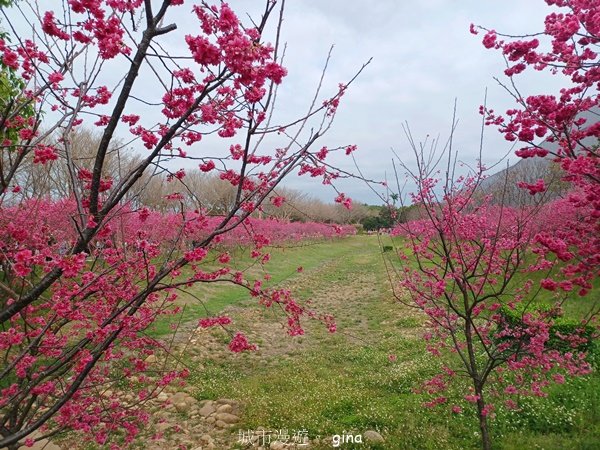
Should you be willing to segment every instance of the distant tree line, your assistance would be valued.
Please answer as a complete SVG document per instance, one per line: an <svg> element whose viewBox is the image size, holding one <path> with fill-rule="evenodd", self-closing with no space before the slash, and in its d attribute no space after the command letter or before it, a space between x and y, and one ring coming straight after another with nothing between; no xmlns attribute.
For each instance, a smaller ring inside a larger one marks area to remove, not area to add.
<svg viewBox="0 0 600 450"><path fill-rule="evenodd" d="M218 174L203 172L199 169L185 169L185 177L176 169L169 171L162 168L144 174L136 183L125 199L135 208L147 207L161 213L176 212L182 209L201 209L207 211L209 215L224 215L236 201L236 187L226 180L222 180ZM30 154L20 167L16 176L17 183L21 189L20 194L28 198L45 198L54 199L63 198L72 192L74 175L93 171L94 156L99 144L101 136L99 132L83 128L72 133L69 139L71 153L68 158L60 158L52 164L35 164ZM384 207L366 205L356 202L350 210L339 204L327 203L295 189L279 186L273 193L273 197L281 197L285 199L279 207L270 202L264 203L254 216L271 217L294 222L316 222L340 224L362 224L366 219L390 216L379 225L368 229L387 227L392 223L390 213L380 212ZM104 175L113 177L113 183L117 183L139 163L142 158L122 142L115 142L107 152ZM180 201L173 201L173 196L180 196Z"/></svg>
<svg viewBox="0 0 600 450"><path fill-rule="evenodd" d="M399 224L412 220L417 219L419 215L417 209L414 205L406 206L385 205L379 206L368 206L369 211L371 214L363 218L360 222L365 231L374 231L384 229L390 229Z"/></svg>

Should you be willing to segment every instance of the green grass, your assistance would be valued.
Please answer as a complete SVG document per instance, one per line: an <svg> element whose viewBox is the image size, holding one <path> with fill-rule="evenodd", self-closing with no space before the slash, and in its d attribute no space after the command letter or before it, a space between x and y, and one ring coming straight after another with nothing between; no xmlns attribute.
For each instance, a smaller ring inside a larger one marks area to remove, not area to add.
<svg viewBox="0 0 600 450"><path fill-rule="evenodd" d="M189 381L198 399L236 398L245 405L239 429L308 430L311 437L347 433L359 434L369 429L379 430L386 438L385 446L345 445L341 448L420 449L461 449L478 448L478 430L474 412L467 409L459 416L452 415L447 408L427 409L421 406L426 397L413 391L421 381L438 372L440 362L426 352L421 335L423 319L419 314L396 301L391 294L376 236L357 236L351 238L304 247L271 250L272 259L267 268L273 276L270 284L289 287L303 299L312 299L317 309L333 313L338 318L338 333L330 334L318 322L307 322L307 335L297 339L286 336L284 331L260 334L261 329L272 330L282 316L274 311L262 311L241 290L228 286L212 292L205 306L214 313L225 307L236 306L228 311L243 329L246 315L261 318L250 329L263 349L247 354L220 353L214 358L187 360L193 371ZM548 398L524 399L522 411L514 412L498 407L496 419L491 424L496 449L540 448L549 449L600 449L600 376L595 373L551 387ZM194 305L190 300L184 319L205 315L202 306ZM211 335L224 345L228 337L220 330L213 330ZM450 398L458 396L458 388L449 391ZM295 271L300 264L305 270L301 275ZM388 360L390 353L397 356L395 363ZM202 295L202 286L195 295Z"/></svg>
<svg viewBox="0 0 600 450"><path fill-rule="evenodd" d="M317 243L300 243L287 247L270 247L262 250L271 256L270 261L263 267L250 257L247 249L239 248L231 251L233 264L231 266L232 271L241 271L253 278L261 279L267 273L271 276L271 280L263 280L263 287L272 287L298 276L298 267L308 271L314 269L327 262L341 257L348 252L351 241L346 245L339 245L347 241L345 238L332 241L324 241ZM239 304L249 299L249 294L244 288L227 283L210 285L199 283L179 293L178 304L184 308L181 314L177 316L175 320L171 317L159 318L147 332L155 338L173 333L173 322L179 322L184 323L204 317L218 314L227 306ZM190 276L191 272L187 267L181 277ZM206 271L216 268L209 266L202 269Z"/></svg>
<svg viewBox="0 0 600 450"><path fill-rule="evenodd" d="M579 289L576 285L573 290L569 292L554 292L543 289L536 289L532 290L532 295L535 294L535 303L551 306L561 301L565 318L580 319L589 315L591 311L597 311L600 305L600 279L595 279L593 285L594 287L592 291L583 297L578 294ZM534 280L534 286L539 286L540 281L548 276L546 274L539 272L533 273L518 273L514 280L514 285L522 285L529 279ZM557 266L550 276L559 279L559 270L560 266Z"/></svg>

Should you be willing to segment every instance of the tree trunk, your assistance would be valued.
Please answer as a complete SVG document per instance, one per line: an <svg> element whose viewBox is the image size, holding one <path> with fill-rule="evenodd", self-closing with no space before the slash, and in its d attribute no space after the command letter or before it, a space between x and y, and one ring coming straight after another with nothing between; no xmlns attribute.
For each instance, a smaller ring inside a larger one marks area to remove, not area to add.
<svg viewBox="0 0 600 450"><path fill-rule="evenodd" d="M485 403L483 393L483 385L484 383L480 377L478 369L473 341L473 330L475 327L470 316L465 322L465 335L469 358L470 372L469 370L477 398L477 410L481 435L481 441L483 450L492 450L491 439L488 427L486 414L484 414ZM465 292L465 307L467 310L468 306L467 296Z"/></svg>
<svg viewBox="0 0 600 450"><path fill-rule="evenodd" d="M479 423L481 434L481 442L483 450L491 450L492 447L491 442L491 437L489 431L487 422L487 418L484 412L485 403L483 397L483 393L481 388L476 386L475 390L478 397L477 404L477 408Z"/></svg>

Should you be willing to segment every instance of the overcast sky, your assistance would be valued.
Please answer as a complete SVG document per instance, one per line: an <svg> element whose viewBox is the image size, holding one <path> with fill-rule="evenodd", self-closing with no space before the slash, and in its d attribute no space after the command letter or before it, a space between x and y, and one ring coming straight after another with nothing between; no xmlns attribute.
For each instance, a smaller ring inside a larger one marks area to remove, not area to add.
<svg viewBox="0 0 600 450"><path fill-rule="evenodd" d="M367 60L373 60L351 87L343 98L333 127L319 144L332 147L357 144L356 159L366 177L379 180L391 177L392 150L410 165L412 154L402 128L402 123L408 123L416 141L422 141L429 135L446 140L450 130L454 101L458 101L457 114L459 122L454 142L462 160L472 164L477 157L480 138L481 116L477 113L487 87L487 105L501 112L514 106L511 96L494 81L494 77L503 77L504 61L500 52L485 49L481 43L483 33L475 37L468 31L471 23L509 34L520 34L541 31L548 8L543 0L422 0L416 1L380 0L370 3L358 0L286 0L282 39L287 45L285 64L289 72L279 92L278 117L283 120L304 115L314 93L330 47L335 46L326 76L323 97L331 97L337 90L338 83L348 81ZM484 162L489 165L511 152L511 145L493 128L487 126L484 137ZM520 91L527 95L554 92L560 83L547 74L534 73L533 77L518 77ZM331 202L336 193L310 178L291 176L285 184ZM176 23L184 33L195 33L199 23L190 10L194 1L189 0L174 9L167 20ZM381 202L366 185L355 180L339 187L356 201L377 204ZM265 0L228 0L240 18L245 19L245 11L257 19ZM188 54L180 32L161 37L161 43L174 54ZM123 61L115 59L105 75L120 78ZM226 151L230 143L221 141L209 145L209 152ZM349 170L353 169L351 159L344 158L333 161ZM150 85L141 82L139 89L152 92ZM144 116L152 116L152 112L142 111Z"/></svg>
<svg viewBox="0 0 600 450"><path fill-rule="evenodd" d="M333 128L323 142L330 145L356 144L360 147L355 158L369 177L380 179L391 175L392 147L403 159L410 160L411 152L401 127L401 123L408 122L416 140L422 140L428 135L447 137L450 128L454 99L458 100L458 128L455 143L465 161L473 162L478 152L481 121L478 109L488 88L488 104L499 112L513 106L510 96L492 78L502 76L505 64L499 52L485 49L481 44L482 34L474 37L469 31L470 22L508 33L520 34L541 30L547 10L542 0L507 0L500 2L481 0L432 0L408 1L380 0L369 3L357 0L287 0L283 36L288 46L285 64L290 73L285 81L279 106L285 112L302 110L318 79L330 45L335 45L332 61L327 72L328 87L333 87L351 77L362 64L372 57L372 62L344 97ZM505 155L511 147L494 128L485 129L484 160L490 163ZM304 189L325 200L331 200L333 192L305 178L288 180L288 186ZM531 94L552 90L553 82L546 76L537 74L535 81L524 79L519 82L524 93ZM357 201L378 203L377 199L365 186L355 182L342 186ZM248 0L229 2L238 12L249 4Z"/></svg>

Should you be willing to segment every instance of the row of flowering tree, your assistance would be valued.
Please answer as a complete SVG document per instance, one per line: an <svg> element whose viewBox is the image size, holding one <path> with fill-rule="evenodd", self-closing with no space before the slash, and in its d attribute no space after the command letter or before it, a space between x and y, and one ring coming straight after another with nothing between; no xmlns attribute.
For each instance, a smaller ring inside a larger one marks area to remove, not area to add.
<svg viewBox="0 0 600 450"><path fill-rule="evenodd" d="M66 252L78 238L77 232L71 225L70 217L77 215L76 202L72 199L54 201L39 199L23 201L14 206L7 206L3 211L3 228L0 232L2 249L6 257L6 262L14 261L19 250L15 236L29 234L29 249L34 252L45 251L47 257L51 258L56 252ZM95 244L114 247L131 246L144 239L154 242L161 242L162 248L167 249L176 246L183 250L206 238L223 220L223 216L203 215L197 211L183 211L179 213L162 213L145 207L135 210L128 204L124 204L119 215L109 219L106 224L114 231L109 238ZM261 235L266 245L277 245L348 236L356 233L356 227L349 225L342 225L313 222L293 222L271 218L246 217L239 226L220 236L216 241L222 247L244 246L251 247L255 245L257 235ZM43 231L41 237L27 231L31 226L33 216L37 228ZM196 225L182 237L180 231L185 224L193 221Z"/></svg>
<svg viewBox="0 0 600 450"><path fill-rule="evenodd" d="M267 290L229 269L229 258L225 253L202 270L212 248L241 241L263 257L264 245L282 240L284 234L334 234L336 230L313 225L300 226L250 218L265 201L280 206L285 200L273 191L286 176L297 171L332 185L340 174L322 160L335 150L315 145L330 127L347 84L322 99L321 83L308 98L307 110L290 123L277 123L274 107L278 86L286 75L279 39L285 2L265 1L261 15L243 24L228 5L178 0L68 0L51 8L24 0L8 8L2 5L3 25L10 37L0 39L3 82L0 116L0 228L3 232L0 247L0 447L17 448L66 429L75 430L103 445L129 444L147 418L146 412L101 395L116 382L125 383L142 402L163 386L187 374L185 370L149 367L144 358L160 344L141 333L175 300L178 288L201 282L230 281L246 288L266 306L279 305L293 334L301 332L300 319L307 313L332 327L331 318L310 313L287 293ZM187 208L179 196L170 199L183 205L168 217L136 206L135 194L152 173L171 173L176 180L185 182L182 160L192 161L203 172L215 174L235 187L235 199L219 217L211 217L201 208ZM66 178L61 199L35 196L20 183L37 165L61 164ZM102 138L86 151L86 162L73 152L72 138L79 128L96 126ZM143 153L117 173L113 171L116 151L125 149L138 146ZM238 333L230 346L235 352L254 348ZM264 43L263 34L272 21L274 44ZM349 205L349 199L337 192L337 203ZM355 146L337 149L348 154ZM135 383L128 381L132 373L137 374Z"/></svg>

